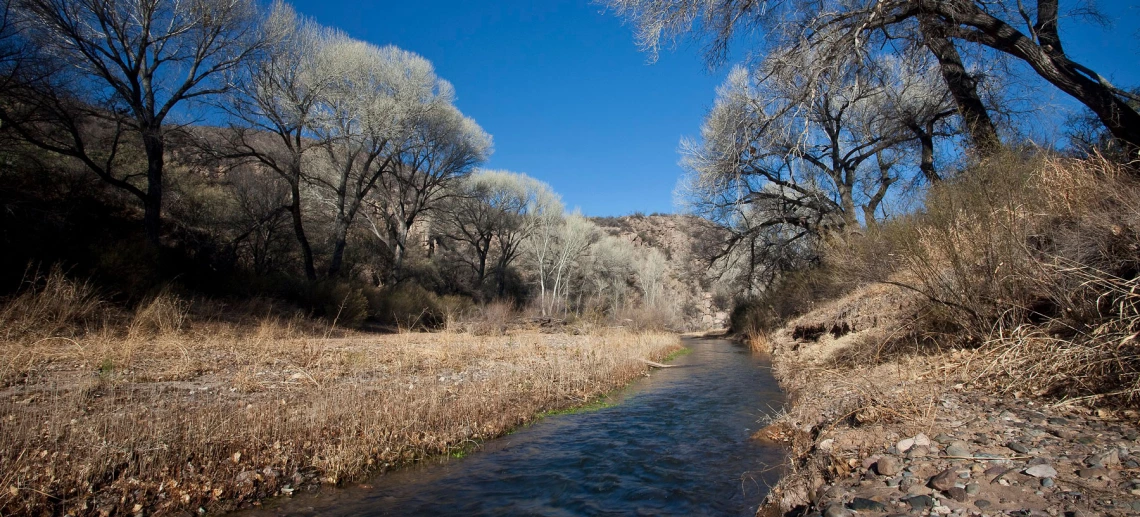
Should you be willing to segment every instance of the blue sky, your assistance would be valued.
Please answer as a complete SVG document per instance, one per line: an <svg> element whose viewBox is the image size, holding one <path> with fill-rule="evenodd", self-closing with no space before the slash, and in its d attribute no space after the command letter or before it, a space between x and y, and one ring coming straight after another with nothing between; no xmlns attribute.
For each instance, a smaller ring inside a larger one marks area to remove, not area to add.
<svg viewBox="0 0 1140 517"><path fill-rule="evenodd" d="M674 211L672 191L681 173L676 146L681 136L694 136L728 68L707 72L698 45L683 45L653 63L634 45L631 28L589 0L448 0L390 1L294 0L299 12L356 37L379 45L392 44L420 54L434 63L440 76L455 84L460 109L480 123L495 138L495 152L486 167L526 173L551 184L570 208L579 207L590 216ZM1062 27L1070 35L1067 52L1077 60L1123 84L1140 84L1140 11L1132 1L1100 2L1100 7L1118 21L1108 33L1068 23Z"/></svg>

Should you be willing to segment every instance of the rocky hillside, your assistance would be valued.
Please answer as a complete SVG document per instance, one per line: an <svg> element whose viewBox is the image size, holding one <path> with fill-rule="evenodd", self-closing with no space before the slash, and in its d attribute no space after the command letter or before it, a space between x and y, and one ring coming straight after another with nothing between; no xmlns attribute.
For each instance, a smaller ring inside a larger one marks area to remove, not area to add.
<svg viewBox="0 0 1140 517"><path fill-rule="evenodd" d="M610 235L629 238L635 245L659 249L668 258L669 270L669 291L674 297L689 330L707 330L727 327L729 312L732 300L730 294L718 290L717 272L709 270L707 260L703 259L703 250L721 238L719 227L697 216L669 214L633 214L628 216L593 218L594 222Z"/></svg>

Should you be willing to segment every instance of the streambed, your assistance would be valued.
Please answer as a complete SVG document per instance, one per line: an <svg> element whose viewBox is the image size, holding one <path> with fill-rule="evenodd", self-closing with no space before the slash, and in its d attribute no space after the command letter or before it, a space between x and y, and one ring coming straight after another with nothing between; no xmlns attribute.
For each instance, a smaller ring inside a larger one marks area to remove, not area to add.
<svg viewBox="0 0 1140 517"><path fill-rule="evenodd" d="M777 410L785 402L766 359L729 340L689 339L684 344L693 351L672 361L674 368L656 370L613 396L612 405L596 411L552 416L508 436L491 441L465 458L430 462L379 477L368 485L273 501L250 515L336 516L443 515L754 515L769 488L778 478L784 451L749 439L763 417Z"/></svg>

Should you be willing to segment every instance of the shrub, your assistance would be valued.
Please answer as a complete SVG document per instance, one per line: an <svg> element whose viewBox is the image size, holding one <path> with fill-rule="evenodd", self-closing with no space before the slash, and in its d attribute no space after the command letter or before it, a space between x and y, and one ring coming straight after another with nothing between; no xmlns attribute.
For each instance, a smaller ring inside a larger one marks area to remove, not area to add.
<svg viewBox="0 0 1140 517"><path fill-rule="evenodd" d="M381 324L395 327L400 330L427 329L440 328L446 321L446 311L439 297L416 283L407 282L382 290L378 291L371 296L369 301L375 318Z"/></svg>

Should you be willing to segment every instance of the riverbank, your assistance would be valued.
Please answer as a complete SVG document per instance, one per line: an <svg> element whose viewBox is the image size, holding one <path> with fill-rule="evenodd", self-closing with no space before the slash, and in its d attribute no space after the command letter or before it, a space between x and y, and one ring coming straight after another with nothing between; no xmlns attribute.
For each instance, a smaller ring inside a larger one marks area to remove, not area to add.
<svg viewBox="0 0 1140 517"><path fill-rule="evenodd" d="M226 511L273 496L351 481L428 457L464 450L472 444L505 433L543 413L586 403L641 376L650 368L640 360L660 360L681 347L677 335L602 330L583 336L522 331L500 336L478 336L462 333L407 333L388 335L345 332L320 335L270 320L257 326L210 323L133 336L89 334L79 338L0 342L4 382L0 390L0 515L161 515Z"/></svg>
<svg viewBox="0 0 1140 517"><path fill-rule="evenodd" d="M913 294L890 285L867 286L794 320L781 329L754 342L755 347L772 352L774 372L791 400L787 411L754 437L789 444L790 454L784 477L772 490L760 515L823 515L829 517L864 515L1133 515L1140 513L1139 414L1134 410L1089 407L1090 399L1048 399L1024 389L1004 389L1012 350L996 344L967 349L941 348L901 349L883 345L907 325L920 301Z"/></svg>

